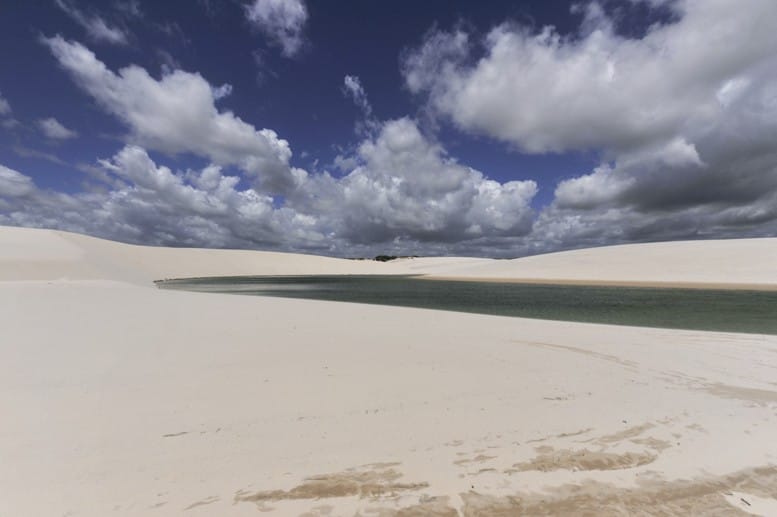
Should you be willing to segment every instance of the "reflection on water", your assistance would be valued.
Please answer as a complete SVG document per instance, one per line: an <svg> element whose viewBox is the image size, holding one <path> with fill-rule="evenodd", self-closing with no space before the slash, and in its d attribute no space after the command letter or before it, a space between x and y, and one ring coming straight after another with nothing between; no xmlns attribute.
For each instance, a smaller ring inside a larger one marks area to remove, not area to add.
<svg viewBox="0 0 777 517"><path fill-rule="evenodd" d="M777 334L777 292L649 288L574 286L431 280L398 276L277 276L273 277L219 277L158 281L159 288L195 291L300 298L402 306L520 317L641 326Z"/></svg>

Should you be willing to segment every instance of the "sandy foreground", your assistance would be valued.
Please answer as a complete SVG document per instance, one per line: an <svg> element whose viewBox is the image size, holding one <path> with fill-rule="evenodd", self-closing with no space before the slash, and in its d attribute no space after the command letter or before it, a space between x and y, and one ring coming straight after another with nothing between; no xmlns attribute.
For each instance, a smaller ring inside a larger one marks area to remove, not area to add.
<svg viewBox="0 0 777 517"><path fill-rule="evenodd" d="M777 337L580 324L331 302L165 291L153 287L154 278L252 274L427 274L446 277L761 286L777 286L777 238L622 246L505 261L478 259L412 259L383 264L274 253L133 247L55 231L0 228L0 516L213 515L399 516L560 515L777 515Z"/></svg>

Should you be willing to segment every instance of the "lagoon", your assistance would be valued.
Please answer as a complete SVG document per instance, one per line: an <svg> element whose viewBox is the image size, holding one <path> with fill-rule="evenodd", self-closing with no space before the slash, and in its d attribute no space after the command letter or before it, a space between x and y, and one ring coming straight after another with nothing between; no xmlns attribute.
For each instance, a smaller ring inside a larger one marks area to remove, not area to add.
<svg viewBox="0 0 777 517"><path fill-rule="evenodd" d="M470 281L432 280L414 276L336 275L314 276L253 276L176 279L157 282L158 287L165 289L309 299L411 307L528 318L636 326L751 333L777 334L777 292L761 291L562 285L547 285Z"/></svg>

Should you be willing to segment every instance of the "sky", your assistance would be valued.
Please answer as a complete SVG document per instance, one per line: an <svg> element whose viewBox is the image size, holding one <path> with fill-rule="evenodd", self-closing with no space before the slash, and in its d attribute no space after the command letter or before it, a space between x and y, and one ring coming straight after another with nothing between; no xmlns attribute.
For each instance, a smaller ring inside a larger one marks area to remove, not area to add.
<svg viewBox="0 0 777 517"><path fill-rule="evenodd" d="M777 3L773 0L554 0L478 2L443 0L377 2L373 0L37 0L0 3L0 225L61 229L137 244L275 250L353 257L383 254L512 257L584 247L653 241L776 236L777 225Z"/></svg>

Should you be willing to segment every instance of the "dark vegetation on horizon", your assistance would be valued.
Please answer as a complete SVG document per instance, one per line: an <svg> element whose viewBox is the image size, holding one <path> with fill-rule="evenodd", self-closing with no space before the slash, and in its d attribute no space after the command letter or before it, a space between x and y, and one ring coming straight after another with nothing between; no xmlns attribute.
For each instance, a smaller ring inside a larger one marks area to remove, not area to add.
<svg viewBox="0 0 777 517"><path fill-rule="evenodd" d="M382 262L386 262L398 259L411 258L419 258L419 255L402 255L398 256L392 255L378 255L371 259L363 257L359 257L351 258L351 260L372 260Z"/></svg>

